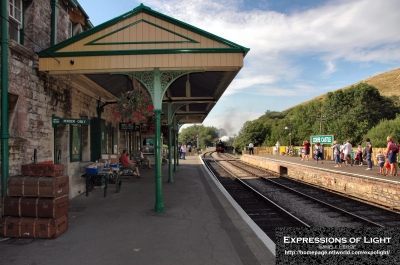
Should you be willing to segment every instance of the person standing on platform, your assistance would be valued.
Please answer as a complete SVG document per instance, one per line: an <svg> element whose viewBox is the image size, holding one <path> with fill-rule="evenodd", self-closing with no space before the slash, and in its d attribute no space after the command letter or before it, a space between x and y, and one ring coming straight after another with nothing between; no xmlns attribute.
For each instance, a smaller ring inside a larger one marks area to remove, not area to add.
<svg viewBox="0 0 400 265"><path fill-rule="evenodd" d="M388 143L386 152L388 160L390 164L390 176L397 176L397 170L398 172L397 163L397 156L398 148L397 144L393 142L392 136L388 136L387 139L387 141Z"/></svg>
<svg viewBox="0 0 400 265"><path fill-rule="evenodd" d="M139 172L138 165L134 162L129 159L128 154L126 149L124 149L122 154L120 158L120 163L121 161L122 166L129 168L135 171L136 172L137 178L139 178L141 177Z"/></svg>
<svg viewBox="0 0 400 265"><path fill-rule="evenodd" d="M184 143L181 147L181 159L185 160L186 158L186 146Z"/></svg>
<svg viewBox="0 0 400 265"><path fill-rule="evenodd" d="M279 141L277 141L275 147L276 145L276 150L277 150L276 154L279 155L280 155L280 145Z"/></svg>
<svg viewBox="0 0 400 265"><path fill-rule="evenodd" d="M182 151L181 146L181 144L179 144L178 147L178 155L180 160L182 158L182 154L181 149Z"/></svg>
<svg viewBox="0 0 400 265"><path fill-rule="evenodd" d="M308 162L309 161L310 147L311 145L307 139L303 142L304 150L304 158L303 156L301 160L304 160L306 157Z"/></svg>
<svg viewBox="0 0 400 265"><path fill-rule="evenodd" d="M347 140L345 144L344 143L343 147L342 151L343 149L344 158L346 166L348 166L348 165L350 161L350 165L353 166L351 159L351 156L352 146L350 142L350 140Z"/></svg>
<svg viewBox="0 0 400 265"><path fill-rule="evenodd" d="M249 143L248 147L249 149L249 153L250 155L254 155L254 144L253 143Z"/></svg>
<svg viewBox="0 0 400 265"><path fill-rule="evenodd" d="M366 148L365 146L366 153L367 169L365 170L372 170L372 145L369 138L367 138L365 139L366 143Z"/></svg>
<svg viewBox="0 0 400 265"><path fill-rule="evenodd" d="M363 154L362 156L363 151L362 142L359 142L358 145L357 153L356 157L360 158L359 159L358 162L359 160L359 166L362 166L363 164Z"/></svg>
<svg viewBox="0 0 400 265"><path fill-rule="evenodd" d="M334 141L331 148L333 149L333 154L335 163L336 163L335 167L341 167L341 163L340 150L340 144L337 143L337 141Z"/></svg>
<svg viewBox="0 0 400 265"><path fill-rule="evenodd" d="M386 156L385 165L385 176L388 175L390 171L390 167L391 167L387 157Z"/></svg>
<svg viewBox="0 0 400 265"><path fill-rule="evenodd" d="M323 152L321 151L323 151L322 146L318 141L315 145L315 154L316 162L318 165L318 161L321 160L321 164L323 164L322 160L322 156Z"/></svg>
<svg viewBox="0 0 400 265"><path fill-rule="evenodd" d="M188 144L187 147L187 151L189 152L189 156L191 156L192 147L191 144Z"/></svg>
<svg viewBox="0 0 400 265"><path fill-rule="evenodd" d="M380 147L378 150L378 154L376 155L376 159L378 163L380 170L378 174L383 175L385 175L384 168L385 160L385 156L386 155L382 154L382 150Z"/></svg>

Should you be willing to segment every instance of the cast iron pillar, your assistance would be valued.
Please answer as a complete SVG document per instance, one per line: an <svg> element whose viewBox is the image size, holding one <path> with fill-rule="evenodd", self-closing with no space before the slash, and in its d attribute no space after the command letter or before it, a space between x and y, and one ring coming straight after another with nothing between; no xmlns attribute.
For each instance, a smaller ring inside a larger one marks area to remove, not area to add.
<svg viewBox="0 0 400 265"><path fill-rule="evenodd" d="M170 101L168 104L168 114L167 112L168 118L168 151L169 149L168 156L168 162L169 176L168 181L169 183L173 183L173 179L172 162L172 122L173 118L172 109L172 105Z"/></svg>
<svg viewBox="0 0 400 265"><path fill-rule="evenodd" d="M58 14L58 0L52 0L50 1L52 10L51 17L51 36L50 42L51 46L54 46L56 43L57 45L57 24L58 18L57 20Z"/></svg>
<svg viewBox="0 0 400 265"><path fill-rule="evenodd" d="M156 201L155 210L158 212L163 212L164 210L162 195L162 184L161 163L161 149L162 145L161 140L161 112L163 112L159 109L155 109L157 110L154 110L155 120L155 164L156 168L155 172L156 176L155 175L156 197Z"/></svg>
<svg viewBox="0 0 400 265"><path fill-rule="evenodd" d="M8 24L6 18L8 18L7 7L8 1L1 1L1 137L1 176L2 198L6 197L6 187L7 179L9 172L9 158L8 149L9 147L8 142L9 138L8 127L8 35L7 28Z"/></svg>
<svg viewBox="0 0 400 265"><path fill-rule="evenodd" d="M174 169L173 169L175 173L177 170L177 163L179 159L178 156L178 137L177 128L176 119L177 121L176 115L173 120L174 138Z"/></svg>
<svg viewBox="0 0 400 265"><path fill-rule="evenodd" d="M164 210L162 194L162 182L161 161L162 154L161 131L161 124L162 102L162 98L165 91L164 91L162 87L161 74L159 68L154 68L152 75L153 79L153 87L149 91L152 97L154 107L155 123L155 164L156 168L155 173L156 202L155 207L155 211L159 212L163 212ZM151 77L151 74L148 76Z"/></svg>
<svg viewBox="0 0 400 265"><path fill-rule="evenodd" d="M156 192L156 201L155 210L158 212L164 212L164 207L162 201L162 186L161 163L161 150L162 146L161 139L161 122L162 104L163 96L166 91L173 81L174 81L181 76L187 74L188 71L162 71L158 68L154 68L153 71L136 72L128 73L122 73L131 76L141 82L145 86L149 93L152 99L154 107L155 123L155 164L156 168L155 172Z"/></svg>

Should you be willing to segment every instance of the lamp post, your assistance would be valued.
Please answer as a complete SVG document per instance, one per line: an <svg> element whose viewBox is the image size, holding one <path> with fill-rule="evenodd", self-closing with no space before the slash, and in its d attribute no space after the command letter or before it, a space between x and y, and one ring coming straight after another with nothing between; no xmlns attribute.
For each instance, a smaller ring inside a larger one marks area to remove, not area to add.
<svg viewBox="0 0 400 265"><path fill-rule="evenodd" d="M290 119L289 126L287 126L286 125L285 130L289 130L290 141L289 146L293 145L292 144L292 119Z"/></svg>
<svg viewBox="0 0 400 265"><path fill-rule="evenodd" d="M320 125L319 123L320 131L320 136L322 133L322 122L325 121L326 117L325 115L318 115L317 114L316 119L319 120Z"/></svg>

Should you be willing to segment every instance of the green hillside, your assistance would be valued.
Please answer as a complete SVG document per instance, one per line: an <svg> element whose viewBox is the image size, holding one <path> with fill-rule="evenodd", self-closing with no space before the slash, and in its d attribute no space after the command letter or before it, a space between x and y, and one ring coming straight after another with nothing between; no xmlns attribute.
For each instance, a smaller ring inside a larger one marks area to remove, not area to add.
<svg viewBox="0 0 400 265"><path fill-rule="evenodd" d="M334 135L335 140L341 142L349 140L354 144L365 141L366 137L370 138L376 147L385 147L387 135L392 135L396 141L400 140L400 68L399 68L360 81L352 85L329 92L287 109L281 112L269 111L257 119L245 122L232 145L240 151L250 142L258 146L273 146L277 141L285 145L301 145L303 141L313 135Z"/></svg>
<svg viewBox="0 0 400 265"><path fill-rule="evenodd" d="M400 96L400 68L393 70L380 74L376 75L360 81L354 84L354 86L360 83L366 83L373 86L377 88L382 96L388 96L386 97L395 96ZM300 105L308 103L308 102L320 99L325 99L328 94L323 94L312 99L308 101L301 103ZM352 86L347 86L338 90L344 90L349 88ZM289 108L292 109L293 107Z"/></svg>

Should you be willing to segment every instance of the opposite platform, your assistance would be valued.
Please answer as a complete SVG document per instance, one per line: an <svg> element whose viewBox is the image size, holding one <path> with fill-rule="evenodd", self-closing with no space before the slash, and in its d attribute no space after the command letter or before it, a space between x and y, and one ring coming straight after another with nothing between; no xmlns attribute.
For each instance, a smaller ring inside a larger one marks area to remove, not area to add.
<svg viewBox="0 0 400 265"><path fill-rule="evenodd" d="M291 178L295 179L326 189L369 202L399 211L400 209L400 177L386 176L379 175L379 167L373 167L372 170L366 170L367 166L348 166L336 167L333 161L324 161L317 164L315 160L301 161L299 157L295 157L275 155L244 155L240 158L245 162L277 172L282 175L287 175Z"/></svg>
<svg viewBox="0 0 400 265"><path fill-rule="evenodd" d="M335 162L331 160L323 160L321 164L321 161L319 161L318 165L314 159L310 158L309 161L305 160L301 161L300 157L296 156L269 155L256 155L258 156L267 158L280 160L293 163L297 163L302 165L309 166L341 172L345 174L349 173L350 174L355 174L373 178L390 181L396 182L400 182L400 176L383 176L379 174L379 166L373 166L371 170L367 170L367 165L358 166L360 165L347 166L344 164L340 168L335 167ZM400 169L399 172L400 174Z"/></svg>
<svg viewBox="0 0 400 265"><path fill-rule="evenodd" d="M251 228L220 190L218 186L208 174L197 156L192 156L179 161L178 171L174 172L173 183L168 183L168 165L162 166L163 180L162 188L164 213L155 212L155 190L154 169L141 169L142 178L131 177L124 182L120 193L116 193L111 185L108 195L105 199L101 188L96 188L87 198L84 193L70 200L69 229L56 240L39 240L29 243L28 239L14 241L8 240L0 242L0 264L60 264L164 264L275 264L275 257L262 240Z"/></svg>

